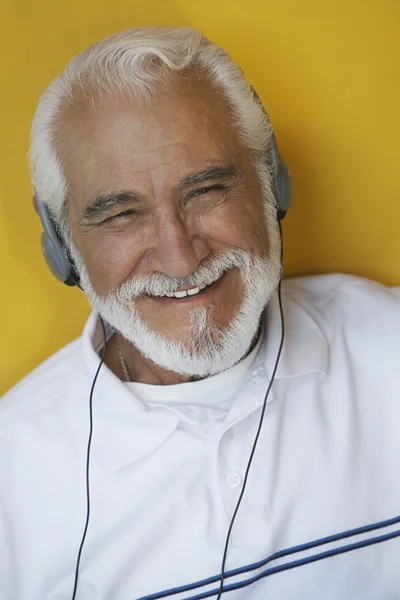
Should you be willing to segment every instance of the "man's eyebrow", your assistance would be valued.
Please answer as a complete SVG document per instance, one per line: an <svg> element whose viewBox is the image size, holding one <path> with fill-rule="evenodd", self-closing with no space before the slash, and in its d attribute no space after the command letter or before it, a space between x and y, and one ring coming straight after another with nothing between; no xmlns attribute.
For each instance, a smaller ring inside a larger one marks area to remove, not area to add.
<svg viewBox="0 0 400 600"><path fill-rule="evenodd" d="M138 202L142 199L142 195L129 191L118 193L99 196L83 210L82 215L84 221L92 221L103 215L116 206L122 206L134 202Z"/></svg>
<svg viewBox="0 0 400 600"><path fill-rule="evenodd" d="M238 175L237 169L233 166L222 166L214 165L209 167L203 171L193 174L186 176L179 181L178 187L182 189L195 185L218 180L223 179L232 178Z"/></svg>
<svg viewBox="0 0 400 600"><path fill-rule="evenodd" d="M82 210L82 218L83 222L90 223L96 221L116 206L122 206L143 200L142 195L132 191L126 191L115 194L100 195ZM232 178L239 175L237 170L233 165L223 166L213 165L200 172L188 175L182 178L177 185L178 189L184 189L191 186L219 180Z"/></svg>

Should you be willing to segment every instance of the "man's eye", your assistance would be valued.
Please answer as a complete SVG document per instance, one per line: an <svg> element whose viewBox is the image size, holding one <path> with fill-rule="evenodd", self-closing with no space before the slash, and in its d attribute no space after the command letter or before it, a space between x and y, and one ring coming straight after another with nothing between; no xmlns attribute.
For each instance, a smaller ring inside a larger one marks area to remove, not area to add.
<svg viewBox="0 0 400 600"><path fill-rule="evenodd" d="M221 185L215 185L213 186L205 187L195 190L190 194L192 197L201 196L215 190L223 190L225 186Z"/></svg>
<svg viewBox="0 0 400 600"><path fill-rule="evenodd" d="M122 211L122 212L107 218L104 222L110 222L125 218L134 215L138 212L132 209L127 209L129 210Z"/></svg>

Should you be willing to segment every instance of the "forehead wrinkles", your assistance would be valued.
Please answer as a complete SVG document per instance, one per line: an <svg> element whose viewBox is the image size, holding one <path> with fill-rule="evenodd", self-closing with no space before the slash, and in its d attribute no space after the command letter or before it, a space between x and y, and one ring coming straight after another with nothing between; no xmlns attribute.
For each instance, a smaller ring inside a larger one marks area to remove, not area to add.
<svg viewBox="0 0 400 600"><path fill-rule="evenodd" d="M185 140L181 139L167 144L158 146L153 149L138 152L132 151L127 154L127 161L126 165L132 173L138 173L165 168L174 170L179 173L187 166L204 162L204 153L198 151ZM205 154L212 157L218 154L212 149Z"/></svg>
<svg viewBox="0 0 400 600"><path fill-rule="evenodd" d="M123 188L129 189L131 184L147 187L171 185L190 172L204 169L209 164L227 161L239 164L243 161L243 148L234 128L227 118L227 106L208 89L203 85L197 84L188 90L183 83L182 91L154 98L150 106L138 107L128 102L120 102L114 98L105 98L96 109L87 104L65 106L58 131L61 152L60 156L70 188L71 194L80 203L95 195L119 190Z"/></svg>
<svg viewBox="0 0 400 600"><path fill-rule="evenodd" d="M89 102L79 99L72 103L64 103L59 116L57 134L60 142L76 151L75 140L82 142L87 146L106 150L111 147L114 152L122 152L125 146L133 146L137 143L138 151L146 151L146 147L153 142L158 146L149 151L157 155L164 148L190 140L191 145L211 145L215 143L232 145L237 139L237 133L229 117L230 109L226 101L206 83L192 80L182 80L178 88L173 93L159 93L146 104L138 104L134 99L120 98L106 95L99 98L99 103L92 107Z"/></svg>
<svg viewBox="0 0 400 600"><path fill-rule="evenodd" d="M166 131L158 133L150 131L149 136L137 135L135 124L138 118L133 118L131 123L125 119L125 128L122 122L118 127L108 116L108 123L96 122L89 123L80 115L74 114L60 122L56 135L56 142L63 165L72 173L90 177L91 169L100 168L100 176L126 171L137 172L168 166L175 162L184 168L188 166L203 167L205 161L215 162L224 158L238 150L227 132L207 127L200 130L187 128L182 133L182 126L177 125L176 130L170 127ZM139 138L144 136L144 141Z"/></svg>
<svg viewBox="0 0 400 600"><path fill-rule="evenodd" d="M229 164L233 163L231 155L222 149L219 152L216 147L207 151L195 151L193 147L186 143L186 141L170 143L169 145L156 148L146 153L136 154L131 157L131 163L128 176L133 175L134 181L145 186L150 184L152 187L161 189L165 186L170 186L175 187L187 176L206 170L210 165Z"/></svg>

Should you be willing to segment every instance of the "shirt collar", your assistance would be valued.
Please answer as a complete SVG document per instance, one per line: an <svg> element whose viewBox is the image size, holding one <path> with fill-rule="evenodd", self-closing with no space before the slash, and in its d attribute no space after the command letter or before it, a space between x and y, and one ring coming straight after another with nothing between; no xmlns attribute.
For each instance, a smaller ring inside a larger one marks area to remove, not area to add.
<svg viewBox="0 0 400 600"><path fill-rule="evenodd" d="M282 284L282 301L285 331L284 342L273 385L268 394L268 403L279 400L280 395L276 391L275 382L282 381L289 378L294 378L309 374L318 375L326 372L327 367L328 345L324 335L316 320L310 313L312 304L305 302L308 310L295 298L285 293L285 280ZM281 340L282 330L278 292L276 291L271 297L264 314L261 345L249 380L250 384L236 399L225 423L226 430L258 409L262 405L274 371Z"/></svg>
<svg viewBox="0 0 400 600"><path fill-rule="evenodd" d="M93 399L94 413L94 429L93 448L98 460L107 468L113 470L120 469L146 456L158 447L173 433L181 420L177 414L158 413L151 410L124 385L104 364L98 376ZM315 318L299 301L290 294L285 294L284 281L282 298L285 327L285 339L275 379L290 378L312 373L325 373L327 369L328 347L325 337ZM271 378L276 360L281 338L281 324L278 293L274 292L266 309L263 322L263 340L251 377ZM97 313L93 312L87 323L82 336L82 347L84 367L87 383L87 400L89 400L90 388L99 364L99 351L102 345L103 337ZM107 326L107 339L111 337L113 330ZM118 438L115 437L114 431L118 431Z"/></svg>
<svg viewBox="0 0 400 600"><path fill-rule="evenodd" d="M326 373L328 361L328 346L327 341L319 325L313 312L311 303L300 302L298 298L289 293L285 293L285 279L282 283L282 301L285 332L284 343L276 374L275 379L294 377L312 373ZM282 332L278 292L274 291L266 309L263 327L263 336L264 337L262 363L270 379L272 375L280 344Z"/></svg>
<svg viewBox="0 0 400 600"><path fill-rule="evenodd" d="M172 414L160 414L153 412L124 385L104 363L100 369L93 396L93 416L94 428L92 449L94 458L98 460L106 469L115 470L120 469L146 456L158 447L172 434L179 422L179 417ZM102 345L102 329L99 323L98 314L93 312L85 327L82 338L82 349L88 401L92 382L99 366L99 356L98 352ZM106 331L108 340L114 331L108 326Z"/></svg>

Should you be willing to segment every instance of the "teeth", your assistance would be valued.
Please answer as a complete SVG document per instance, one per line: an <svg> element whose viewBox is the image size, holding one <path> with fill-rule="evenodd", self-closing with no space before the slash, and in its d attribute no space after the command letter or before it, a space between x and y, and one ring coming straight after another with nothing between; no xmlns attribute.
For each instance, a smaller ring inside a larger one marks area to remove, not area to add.
<svg viewBox="0 0 400 600"><path fill-rule="evenodd" d="M186 296L187 296L187 294L186 290L181 290L183 291L179 291L173 292L173 296L177 298L182 298Z"/></svg>
<svg viewBox="0 0 400 600"><path fill-rule="evenodd" d="M200 289L199 287L194 287L196 288L193 288L189 290L187 290L187 294L190 296L195 295L199 293Z"/></svg>
<svg viewBox="0 0 400 600"><path fill-rule="evenodd" d="M208 286L205 285L203 286L195 287L188 290L184 290L173 292L169 292L165 294L165 296L170 298L174 297L179 299L183 298L187 296L193 296L197 294L206 287Z"/></svg>

